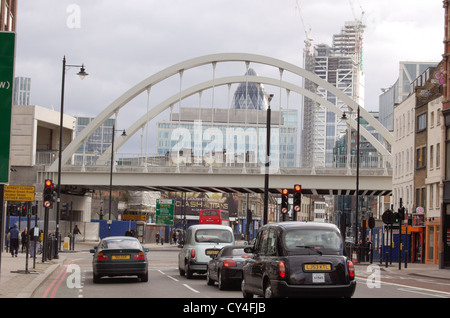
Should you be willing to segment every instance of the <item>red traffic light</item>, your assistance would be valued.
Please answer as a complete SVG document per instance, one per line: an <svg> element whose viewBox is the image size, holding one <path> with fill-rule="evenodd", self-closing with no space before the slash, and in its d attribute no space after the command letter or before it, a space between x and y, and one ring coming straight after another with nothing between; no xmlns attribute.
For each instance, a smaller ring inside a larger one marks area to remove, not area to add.
<svg viewBox="0 0 450 318"><path fill-rule="evenodd" d="M288 190L286 189L282 189L282 195L288 195Z"/></svg>
<svg viewBox="0 0 450 318"><path fill-rule="evenodd" d="M53 195L54 191L54 185L52 180L48 179L46 179L44 185L44 195L43 206L46 208L52 208L53 206L54 199Z"/></svg>
<svg viewBox="0 0 450 318"><path fill-rule="evenodd" d="M302 188L301 189L301 185L296 184L295 186L294 184L294 191L297 192L301 192Z"/></svg>

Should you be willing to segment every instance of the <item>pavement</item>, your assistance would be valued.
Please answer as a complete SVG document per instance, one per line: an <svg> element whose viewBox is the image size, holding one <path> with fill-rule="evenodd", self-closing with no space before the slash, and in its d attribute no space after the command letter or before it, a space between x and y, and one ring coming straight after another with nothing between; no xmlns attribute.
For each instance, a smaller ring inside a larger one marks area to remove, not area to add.
<svg viewBox="0 0 450 318"><path fill-rule="evenodd" d="M0 298L30 298L38 287L55 271L63 265L68 253L74 253L87 252L99 243L97 242L78 242L74 251L59 251L59 259L53 259L42 263L42 255L37 256L34 266L32 257L28 259L28 271L26 271L26 253L19 253L17 257L11 257L11 253L2 252L0 267ZM406 269L403 262L400 271L398 268L398 263L393 263L386 268L385 264L373 263L373 265L378 265L381 271L406 275L413 275L434 278L438 278L450 280L450 269L439 269L438 265L430 264L424 264L408 263ZM147 243L143 245L151 251L159 250L161 251L178 250L176 245L165 244L163 245L157 245L154 243ZM356 271L356 275L368 270L369 263L359 263L355 265Z"/></svg>

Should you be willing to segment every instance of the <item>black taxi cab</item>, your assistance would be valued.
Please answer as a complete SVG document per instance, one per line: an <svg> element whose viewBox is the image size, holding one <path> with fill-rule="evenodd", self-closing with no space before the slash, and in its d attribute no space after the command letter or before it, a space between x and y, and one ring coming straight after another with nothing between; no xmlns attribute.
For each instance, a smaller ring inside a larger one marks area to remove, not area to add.
<svg viewBox="0 0 450 318"><path fill-rule="evenodd" d="M243 267L243 278L241 288L244 297L249 298L258 295L268 298L283 297L344 297L349 298L353 296L356 286L354 265L343 253L343 241L339 230L334 224L309 222L283 222L264 225L257 235L254 247L246 247L245 251L252 254Z"/></svg>

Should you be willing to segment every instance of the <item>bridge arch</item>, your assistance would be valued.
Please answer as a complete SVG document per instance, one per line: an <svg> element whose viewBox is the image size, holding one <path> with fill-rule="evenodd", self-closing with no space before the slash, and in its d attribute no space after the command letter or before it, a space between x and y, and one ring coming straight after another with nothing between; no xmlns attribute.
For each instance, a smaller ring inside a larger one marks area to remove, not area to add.
<svg viewBox="0 0 450 318"><path fill-rule="evenodd" d="M256 63L270 66L285 70L309 80L319 87L323 88L334 95L348 106L352 112L359 108L360 114L370 125L376 129L389 145L393 143L393 136L384 126L363 108L358 105L354 100L331 84L314 74L288 62L261 55L242 53L220 53L195 58L171 66L145 79L130 89L118 98L106 108L67 146L62 155L62 162L65 164L90 135L115 113L140 94L151 89L152 86L186 70L209 64L214 64L220 62L235 62ZM233 83L250 82L268 84L291 90L307 97L326 107L338 115L342 115L342 110L315 93L294 84L277 79L255 76L231 76L207 81L193 86L170 97L155 107L151 109L127 129L127 137L117 137L115 150L119 148L146 123L178 101L204 90L219 86ZM383 155L388 155L388 160L391 161L389 151L364 128L360 126L362 135ZM110 157L111 149L108 149L99 160L104 162L106 157ZM50 167L48 171L56 171L58 163L56 160ZM356 129L357 124L354 119L350 119L350 125Z"/></svg>

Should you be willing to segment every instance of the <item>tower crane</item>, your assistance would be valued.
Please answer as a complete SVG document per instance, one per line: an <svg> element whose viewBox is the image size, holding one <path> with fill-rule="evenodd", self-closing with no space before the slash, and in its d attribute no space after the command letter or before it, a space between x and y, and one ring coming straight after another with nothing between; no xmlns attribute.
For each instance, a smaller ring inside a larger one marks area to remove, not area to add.
<svg viewBox="0 0 450 318"><path fill-rule="evenodd" d="M305 42L305 47L304 51L308 56L310 53L310 48L314 39L311 36L311 26L308 31L305 25L302 13L301 8L299 4L298 0L296 0L296 8L300 15L301 20L305 34L305 39L304 44Z"/></svg>

